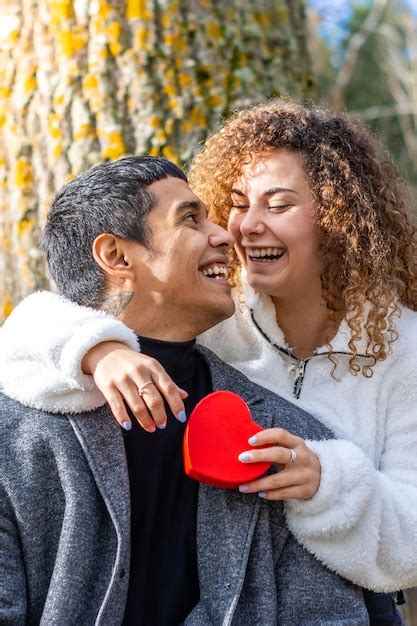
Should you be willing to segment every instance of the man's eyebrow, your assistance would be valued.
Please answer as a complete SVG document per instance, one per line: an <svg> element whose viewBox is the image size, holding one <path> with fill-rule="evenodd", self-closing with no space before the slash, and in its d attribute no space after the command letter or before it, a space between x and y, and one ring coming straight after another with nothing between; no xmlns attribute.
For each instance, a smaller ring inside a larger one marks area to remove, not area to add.
<svg viewBox="0 0 417 626"><path fill-rule="evenodd" d="M284 192L289 192L294 193L298 195L300 195L299 193L294 190L289 188L279 187L274 187L265 191L263 195L270 196L274 195L275 193ZM240 190L233 187L232 192L233 193L242 197L246 197L244 193Z"/></svg>
<svg viewBox="0 0 417 626"><path fill-rule="evenodd" d="M184 210L190 209L199 210L203 209L205 207L204 206L201 202L197 201L193 201L189 200L191 201L184 201L175 206L175 212L178 213Z"/></svg>

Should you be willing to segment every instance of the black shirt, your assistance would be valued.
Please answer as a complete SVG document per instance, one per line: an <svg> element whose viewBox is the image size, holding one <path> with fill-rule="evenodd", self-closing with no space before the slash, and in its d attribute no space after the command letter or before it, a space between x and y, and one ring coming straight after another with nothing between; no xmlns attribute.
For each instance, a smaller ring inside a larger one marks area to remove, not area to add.
<svg viewBox="0 0 417 626"><path fill-rule="evenodd" d="M198 483L184 475L182 455L182 441L184 426L175 418L166 405L168 419L166 428L149 434L140 427L132 415L132 430L125 433L124 437L129 473L131 496L131 556L129 590L123 626L176 626L182 623L199 600L199 589L196 552L196 520ZM200 399L212 391L209 369L202 357L194 349L195 341L176 343L140 338L141 352L157 359L176 383L190 394L184 403L188 415Z"/></svg>

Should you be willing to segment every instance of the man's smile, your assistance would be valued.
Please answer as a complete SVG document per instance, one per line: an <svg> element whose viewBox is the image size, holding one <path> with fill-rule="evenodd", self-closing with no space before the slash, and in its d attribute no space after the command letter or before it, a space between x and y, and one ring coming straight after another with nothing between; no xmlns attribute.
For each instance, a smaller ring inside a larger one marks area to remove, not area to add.
<svg viewBox="0 0 417 626"><path fill-rule="evenodd" d="M211 259L203 264L199 267L199 271L205 278L221 283L228 285L227 280L229 274L225 256L221 255Z"/></svg>

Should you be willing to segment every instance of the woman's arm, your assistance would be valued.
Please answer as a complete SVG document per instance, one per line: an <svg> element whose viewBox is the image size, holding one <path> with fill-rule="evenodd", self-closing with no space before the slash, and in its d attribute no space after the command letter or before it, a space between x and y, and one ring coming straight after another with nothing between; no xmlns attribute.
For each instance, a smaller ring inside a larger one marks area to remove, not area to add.
<svg viewBox="0 0 417 626"><path fill-rule="evenodd" d="M117 419L122 426L130 423L123 399L128 402L137 418L146 429L153 429L164 421L163 395L176 416L185 409L182 400L185 395L155 360L139 353L139 344L135 333L115 318L103 312L80 306L54 293L45 291L33 294L21 302L7 319L0 331L0 386L5 394L29 406L55 413L77 413L91 410L109 401ZM145 407L137 389L150 379L155 382L152 399L153 407ZM118 372L116 367L120 360L127 363L126 370ZM115 387L108 374L111 368L119 389ZM114 355L108 370L107 365L110 352ZM92 377L85 372L95 373L96 381ZM125 356L128 352L131 356L130 360Z"/></svg>
<svg viewBox="0 0 417 626"><path fill-rule="evenodd" d="M309 500L287 500L285 505L289 527L300 542L330 568L359 585L377 591L392 591L417 585L417 370L405 372L400 363L402 377L385 378L383 394L387 397L387 415L382 454L377 468L360 447L349 441L309 441L309 445L319 458L321 466L321 483L316 495Z"/></svg>

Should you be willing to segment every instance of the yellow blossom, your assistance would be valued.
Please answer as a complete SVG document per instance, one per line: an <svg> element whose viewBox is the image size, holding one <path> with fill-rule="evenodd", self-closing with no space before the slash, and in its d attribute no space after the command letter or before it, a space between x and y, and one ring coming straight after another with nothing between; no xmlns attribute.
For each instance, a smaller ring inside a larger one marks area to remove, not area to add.
<svg viewBox="0 0 417 626"><path fill-rule="evenodd" d="M218 107L222 105L223 103L223 98L218 94L213 94L209 96L208 101L208 105L212 107Z"/></svg>
<svg viewBox="0 0 417 626"><path fill-rule="evenodd" d="M11 313L14 307L13 306L10 300L6 295L5 297L2 304L2 313L3 319L7 318Z"/></svg>
<svg viewBox="0 0 417 626"><path fill-rule="evenodd" d="M104 19L108 16L110 12L112 7L111 6L106 0L99 0L99 4L98 15L100 18Z"/></svg>
<svg viewBox="0 0 417 626"><path fill-rule="evenodd" d="M214 22L209 21L206 25L207 33L208 34L210 38L216 39L220 39L222 36L220 28L218 24Z"/></svg>
<svg viewBox="0 0 417 626"><path fill-rule="evenodd" d="M23 88L25 93L30 93L34 91L36 89L37 83L36 77L33 74L25 79Z"/></svg>
<svg viewBox="0 0 417 626"><path fill-rule="evenodd" d="M83 82L83 90L88 91L92 91L97 89L98 85L98 81L97 77L93 74L88 74L84 77Z"/></svg>
<svg viewBox="0 0 417 626"><path fill-rule="evenodd" d="M119 55L122 50L122 47L119 40L122 30L121 24L117 21L112 21L109 25L107 29L107 33L109 38L109 46L113 56Z"/></svg>
<svg viewBox="0 0 417 626"><path fill-rule="evenodd" d="M20 220L17 223L17 234L20 239L26 236L29 232L34 226L36 221L32 218L30 219L26 218L25 218Z"/></svg>
<svg viewBox="0 0 417 626"><path fill-rule="evenodd" d="M66 97L62 94L58 95L55 95L53 99L54 105L59 107L60 106L64 103L65 98Z"/></svg>
<svg viewBox="0 0 417 626"><path fill-rule="evenodd" d="M150 19L151 15L147 8L147 0L127 0L126 9L126 19L140 19L145 20Z"/></svg>
<svg viewBox="0 0 417 626"><path fill-rule="evenodd" d="M48 125L48 129L51 136L56 139L61 138L62 134L60 127L60 119L58 115L56 114L52 114L49 116Z"/></svg>
<svg viewBox="0 0 417 626"><path fill-rule="evenodd" d="M106 159L117 159L125 153L125 147L123 139L121 133L118 131L113 131L107 134L107 139L108 143L102 152L102 157Z"/></svg>
<svg viewBox="0 0 417 626"><path fill-rule="evenodd" d="M166 83L163 88L163 89L165 93L168 97L172 97L176 95L177 91L174 85L169 83Z"/></svg>
<svg viewBox="0 0 417 626"><path fill-rule="evenodd" d="M17 161L15 167L15 184L23 190L27 190L31 188L32 182L32 166L24 157L20 157Z"/></svg>
<svg viewBox="0 0 417 626"><path fill-rule="evenodd" d="M172 161L176 163L178 163L178 158L176 153L172 147L170 146L164 146L162 149L163 156Z"/></svg>
<svg viewBox="0 0 417 626"><path fill-rule="evenodd" d="M92 131L91 127L88 123L84 123L79 126L74 132L74 140L77 141L81 140L87 137L90 138L95 135Z"/></svg>
<svg viewBox="0 0 417 626"><path fill-rule="evenodd" d="M164 143L166 139L166 136L164 131L161 127L160 129L156 129L153 139L155 144L159 144L160 145Z"/></svg>
<svg viewBox="0 0 417 626"><path fill-rule="evenodd" d="M201 108L199 107L194 107L191 112L189 117L190 123L194 126L203 126L203 128L206 124L206 119L204 114Z"/></svg>
<svg viewBox="0 0 417 626"><path fill-rule="evenodd" d="M155 115L151 115L149 119L149 125L150 125L152 129L156 129L160 128L161 124L161 120L159 116Z"/></svg>
<svg viewBox="0 0 417 626"><path fill-rule="evenodd" d="M59 23L63 20L72 18L74 14L72 0L50 0L49 6L52 20L55 24Z"/></svg>
<svg viewBox="0 0 417 626"><path fill-rule="evenodd" d="M139 27L136 31L134 37L134 46L136 50L143 49L146 45L148 41L148 32L145 28Z"/></svg>
<svg viewBox="0 0 417 626"><path fill-rule="evenodd" d="M69 30L61 30L59 36L59 40L62 51L64 55L68 58L73 56L83 49L86 43L84 35L79 31L78 32Z"/></svg>
<svg viewBox="0 0 417 626"><path fill-rule="evenodd" d="M181 87L186 87L191 84L192 80L191 76L188 74L183 73L185 72L180 72L178 78Z"/></svg>
<svg viewBox="0 0 417 626"><path fill-rule="evenodd" d="M184 119L181 123L181 131L183 134L187 134L193 130L193 125L190 121L189 119Z"/></svg>
<svg viewBox="0 0 417 626"><path fill-rule="evenodd" d="M262 13L258 15L258 20L261 26L266 29L270 28L272 25L271 15L267 13ZM288 14L286 14L286 18L288 19Z"/></svg>
<svg viewBox="0 0 417 626"><path fill-rule="evenodd" d="M172 25L172 21L170 16L166 13L165 12L162 16L161 21L162 26L167 29L171 27Z"/></svg>
<svg viewBox="0 0 417 626"><path fill-rule="evenodd" d="M174 125L174 119L171 117L169 117L165 122L165 126L164 124L166 134L169 135L172 133Z"/></svg>
<svg viewBox="0 0 417 626"><path fill-rule="evenodd" d="M14 43L18 41L19 37L19 31L14 29L15 30L10 31L7 38L9 42Z"/></svg>

